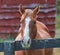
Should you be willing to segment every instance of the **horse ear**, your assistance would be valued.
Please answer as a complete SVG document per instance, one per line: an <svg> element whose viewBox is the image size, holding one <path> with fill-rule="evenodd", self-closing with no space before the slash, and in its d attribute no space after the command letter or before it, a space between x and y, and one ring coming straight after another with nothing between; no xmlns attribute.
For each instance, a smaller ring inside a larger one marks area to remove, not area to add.
<svg viewBox="0 0 60 55"><path fill-rule="evenodd" d="M38 3L38 7L37 5L36 7L33 11L33 14L36 15L38 14L40 9L40 5Z"/></svg>
<svg viewBox="0 0 60 55"><path fill-rule="evenodd" d="M25 11L23 7L22 8L22 4L20 4L19 7L19 12L22 14L24 14Z"/></svg>

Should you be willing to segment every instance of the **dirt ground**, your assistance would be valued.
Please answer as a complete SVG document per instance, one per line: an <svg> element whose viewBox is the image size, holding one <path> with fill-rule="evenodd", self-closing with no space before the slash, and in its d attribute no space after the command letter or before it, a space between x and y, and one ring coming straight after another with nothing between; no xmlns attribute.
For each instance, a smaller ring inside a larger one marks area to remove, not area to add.
<svg viewBox="0 0 60 55"><path fill-rule="evenodd" d="M52 55L60 55L60 48L54 48L54 54ZM57 29L55 38L60 38L60 29Z"/></svg>

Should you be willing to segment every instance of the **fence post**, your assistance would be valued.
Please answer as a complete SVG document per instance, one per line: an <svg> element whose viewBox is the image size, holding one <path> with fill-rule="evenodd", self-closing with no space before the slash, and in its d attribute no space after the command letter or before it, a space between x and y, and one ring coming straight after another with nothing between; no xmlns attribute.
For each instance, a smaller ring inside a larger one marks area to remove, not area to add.
<svg viewBox="0 0 60 55"><path fill-rule="evenodd" d="M13 42L11 41L7 42L4 42L4 55L14 55L15 50L14 47L14 40Z"/></svg>

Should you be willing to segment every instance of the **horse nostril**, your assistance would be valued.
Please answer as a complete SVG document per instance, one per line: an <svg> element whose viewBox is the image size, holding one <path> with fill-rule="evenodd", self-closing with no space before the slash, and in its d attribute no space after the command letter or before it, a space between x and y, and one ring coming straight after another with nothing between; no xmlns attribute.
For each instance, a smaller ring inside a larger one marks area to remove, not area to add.
<svg viewBox="0 0 60 55"><path fill-rule="evenodd" d="M29 39L27 43L29 44L30 40Z"/></svg>
<svg viewBox="0 0 60 55"><path fill-rule="evenodd" d="M22 43L25 41L21 40Z"/></svg>
<svg viewBox="0 0 60 55"><path fill-rule="evenodd" d="M25 45L24 40L22 40L21 43Z"/></svg>
<svg viewBox="0 0 60 55"><path fill-rule="evenodd" d="M31 43L31 39L29 39L27 43L30 44Z"/></svg>

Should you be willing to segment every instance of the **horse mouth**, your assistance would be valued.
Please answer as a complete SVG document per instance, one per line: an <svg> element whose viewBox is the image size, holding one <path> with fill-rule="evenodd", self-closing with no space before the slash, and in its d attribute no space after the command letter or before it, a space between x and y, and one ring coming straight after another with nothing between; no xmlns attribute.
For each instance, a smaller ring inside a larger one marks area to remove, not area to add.
<svg viewBox="0 0 60 55"><path fill-rule="evenodd" d="M27 45L22 44L22 47L25 48L30 48L30 44L25 44Z"/></svg>

